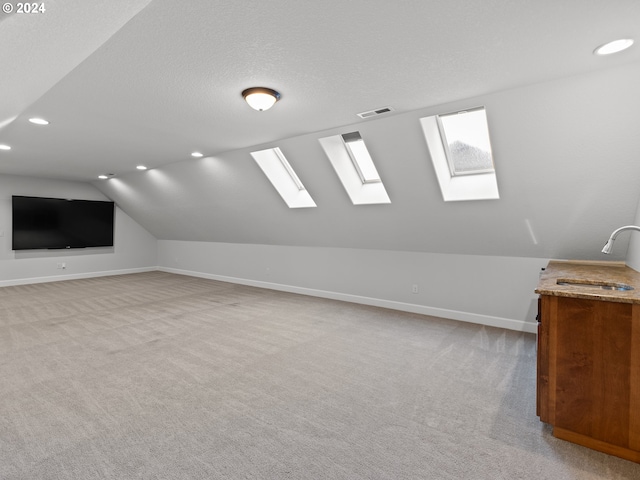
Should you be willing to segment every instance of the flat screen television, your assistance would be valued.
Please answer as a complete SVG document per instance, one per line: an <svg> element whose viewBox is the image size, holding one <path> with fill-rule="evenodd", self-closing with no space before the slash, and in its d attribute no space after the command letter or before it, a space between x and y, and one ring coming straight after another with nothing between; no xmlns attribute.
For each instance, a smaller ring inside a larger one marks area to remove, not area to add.
<svg viewBox="0 0 640 480"><path fill-rule="evenodd" d="M114 202L20 196L12 196L12 250L49 249L61 249L114 246Z"/></svg>

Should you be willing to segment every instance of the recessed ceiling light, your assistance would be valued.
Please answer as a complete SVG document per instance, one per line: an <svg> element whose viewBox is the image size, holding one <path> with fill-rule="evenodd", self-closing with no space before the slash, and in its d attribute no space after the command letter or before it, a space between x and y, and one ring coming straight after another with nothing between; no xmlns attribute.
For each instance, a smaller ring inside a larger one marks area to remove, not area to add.
<svg viewBox="0 0 640 480"><path fill-rule="evenodd" d="M203 157L203 154L200 152L195 151L197 152L193 152L192 151L191 156L197 158Z"/></svg>
<svg viewBox="0 0 640 480"><path fill-rule="evenodd" d="M594 50L594 54L599 55L607 55L620 52L632 46L635 40L632 39L619 39L605 44L600 46Z"/></svg>
<svg viewBox="0 0 640 480"><path fill-rule="evenodd" d="M35 118L30 118L29 121L30 122L34 124L41 125L48 125L49 123L50 122L46 120L41 118L33 117Z"/></svg>
<svg viewBox="0 0 640 480"><path fill-rule="evenodd" d="M9 150L12 148L8 145L4 144L0 144L0 150Z"/></svg>
<svg viewBox="0 0 640 480"><path fill-rule="evenodd" d="M138 165L136 168L139 170L147 170L147 167L143 165Z"/></svg>
<svg viewBox="0 0 640 480"><path fill-rule="evenodd" d="M110 178L106 175L99 175L98 178L101 179L107 179Z"/></svg>

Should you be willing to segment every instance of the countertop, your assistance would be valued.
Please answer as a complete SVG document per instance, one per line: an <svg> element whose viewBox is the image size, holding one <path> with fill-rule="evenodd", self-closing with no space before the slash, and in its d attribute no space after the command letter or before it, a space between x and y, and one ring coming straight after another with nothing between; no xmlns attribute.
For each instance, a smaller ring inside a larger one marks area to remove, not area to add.
<svg viewBox="0 0 640 480"><path fill-rule="evenodd" d="M535 293L546 295L570 297L626 303L640 303L640 273L621 262L562 261L551 261L542 273ZM632 290L599 289L598 284L615 285L631 285ZM559 281L578 283L580 285L558 285Z"/></svg>

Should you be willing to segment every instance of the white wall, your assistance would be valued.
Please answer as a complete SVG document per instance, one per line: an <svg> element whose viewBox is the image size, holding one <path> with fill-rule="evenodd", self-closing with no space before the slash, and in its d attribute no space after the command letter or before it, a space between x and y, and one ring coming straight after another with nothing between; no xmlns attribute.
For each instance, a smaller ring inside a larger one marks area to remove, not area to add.
<svg viewBox="0 0 640 480"><path fill-rule="evenodd" d="M277 142L163 166L144 172L135 172L95 185L119 204L159 239L158 266L164 269L257 285L533 331L536 308L535 290L539 271L550 259L625 260L627 246L622 237L610 257L599 252L613 228L633 221L638 201L640 122L636 106L639 98L640 64L630 65L494 93L474 98L360 122L356 125L284 139ZM422 117L481 105L487 109L501 199L473 202L443 202L420 127ZM352 206L317 139L354 130L362 132L392 201L389 205ZM251 158L250 151L280 146L318 205L311 209L288 209ZM419 294L409 293L414 283L419 285Z"/></svg>
<svg viewBox="0 0 640 480"><path fill-rule="evenodd" d="M39 250L14 252L11 248L11 195L17 195L94 200L108 200L105 196L89 183L76 182L4 175L0 175L0 286L75 278L89 277L155 269L157 254L157 240L119 208L116 207L114 247L62 250ZM66 266L64 270L56 268L59 262L64 262Z"/></svg>
<svg viewBox="0 0 640 480"><path fill-rule="evenodd" d="M548 259L424 253L344 248L304 247L158 240L158 265L162 270L281 290L349 301L531 332L535 332L536 297L534 293L540 269L546 266ZM418 294L411 292L413 284L418 285Z"/></svg>
<svg viewBox="0 0 640 480"><path fill-rule="evenodd" d="M69 267L64 274L92 274L158 266L163 269L449 317L527 329L535 328L535 289L539 271L550 258L623 260L627 254L625 238L621 237L609 258L599 252L611 231L634 220L640 192L637 187L640 120L636 106L639 98L640 64L630 65L398 114L324 132L294 137L254 149L281 146L319 206L313 209L288 209L252 159L249 148L132 173L92 184L0 177L0 247L0 282L57 277L56 263L64 259ZM9 201L11 194L112 198L118 204L115 252L107 254L46 253L22 259L10 250ZM442 202L419 123L421 117L485 104L490 122L501 200L477 202ZM317 139L347 129L360 131L366 138L393 203L386 205L353 206L342 188ZM640 270L640 245L631 246L627 263ZM419 294L410 293L412 284L419 284ZM640 241L640 233L634 233L632 242Z"/></svg>
<svg viewBox="0 0 640 480"><path fill-rule="evenodd" d="M619 234L614 245L614 249L619 248L623 248L626 242L624 236L628 235L629 236L626 262L628 266L640 272L640 232L634 231ZM639 201L634 222L633 225L640 225L640 203Z"/></svg>
<svg viewBox="0 0 640 480"><path fill-rule="evenodd" d="M282 246L204 242L157 240L120 209L116 208L115 249L93 249L17 252L11 250L11 194L104 200L108 199L91 184L38 178L0 175L0 232L5 233L0 238L0 286L151 270L158 266L163 270L354 302L533 332L536 303L534 291L540 268L546 265L546 259L445 254L348 248ZM56 269L59 262L66 263L66 270ZM418 294L411 293L413 284L418 285Z"/></svg>

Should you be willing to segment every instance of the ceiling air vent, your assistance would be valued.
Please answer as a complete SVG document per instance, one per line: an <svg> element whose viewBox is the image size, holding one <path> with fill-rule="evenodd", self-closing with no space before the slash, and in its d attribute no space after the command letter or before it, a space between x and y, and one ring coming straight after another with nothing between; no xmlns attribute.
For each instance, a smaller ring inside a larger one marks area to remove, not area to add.
<svg viewBox="0 0 640 480"><path fill-rule="evenodd" d="M392 107L384 107L377 109L360 113L356 114L361 118L367 118L380 115L391 112L394 110Z"/></svg>

